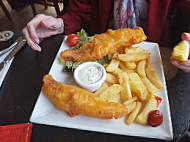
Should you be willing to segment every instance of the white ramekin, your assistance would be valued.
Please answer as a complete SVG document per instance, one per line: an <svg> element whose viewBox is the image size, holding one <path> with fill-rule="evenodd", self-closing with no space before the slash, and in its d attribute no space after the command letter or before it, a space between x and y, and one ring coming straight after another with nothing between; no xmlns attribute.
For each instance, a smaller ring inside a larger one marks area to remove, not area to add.
<svg viewBox="0 0 190 142"><path fill-rule="evenodd" d="M93 92L97 90L97 89L101 87L101 86L105 81L106 77L106 73L105 69L101 64L94 62L85 62L81 64L75 69L74 74L74 78L78 85L83 88L91 92ZM102 77L100 80L92 84L88 83L84 83L80 78L79 80L79 71L83 68L87 66L92 66L101 68L103 72Z"/></svg>

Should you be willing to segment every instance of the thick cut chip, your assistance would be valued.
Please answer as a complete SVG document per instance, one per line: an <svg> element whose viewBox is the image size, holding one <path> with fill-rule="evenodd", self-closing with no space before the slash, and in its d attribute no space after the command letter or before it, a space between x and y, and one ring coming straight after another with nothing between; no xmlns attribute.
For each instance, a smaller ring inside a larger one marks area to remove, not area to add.
<svg viewBox="0 0 190 142"><path fill-rule="evenodd" d="M148 65L147 63L146 70L145 68L147 77L151 82L151 83L157 87L159 89L163 89L163 85L156 73L153 69L150 63Z"/></svg>
<svg viewBox="0 0 190 142"><path fill-rule="evenodd" d="M144 84L141 79L137 73L129 73L130 85L131 91L137 94L139 99L142 101L145 101L147 99L148 95L147 89L146 88Z"/></svg>
<svg viewBox="0 0 190 142"><path fill-rule="evenodd" d="M137 116L136 121L137 123L142 124L147 124L148 115L150 111L158 109L157 108L158 104L157 103L157 99L156 101L155 95L151 95L150 99L148 101L140 114Z"/></svg>
<svg viewBox="0 0 190 142"><path fill-rule="evenodd" d="M120 93L116 94L114 94L108 101L108 102L112 102L119 103L120 101Z"/></svg>
<svg viewBox="0 0 190 142"><path fill-rule="evenodd" d="M136 71L126 68L126 67L123 62L120 62L119 67L124 71L128 73L132 73Z"/></svg>
<svg viewBox="0 0 190 142"><path fill-rule="evenodd" d="M118 54L118 59L122 61L129 62L135 62L146 59L147 57L148 59L150 55L150 51L142 51L144 52L133 54Z"/></svg>
<svg viewBox="0 0 190 142"><path fill-rule="evenodd" d="M131 98L132 98L132 97L129 81L129 77L127 73L125 72L121 73L119 73L118 76L119 80L119 84L123 87L123 90L121 92L121 101L125 101Z"/></svg>
<svg viewBox="0 0 190 142"><path fill-rule="evenodd" d="M137 103L136 101L131 103L127 105L124 106L127 108L128 112L129 115L135 108Z"/></svg>
<svg viewBox="0 0 190 142"><path fill-rule="evenodd" d="M142 60L141 62L140 60L137 66L137 72L140 76L145 77L146 76L145 69L146 64L146 60Z"/></svg>
<svg viewBox="0 0 190 142"><path fill-rule="evenodd" d="M103 101L114 102L119 102L120 97L117 97L121 95L118 95L122 90L123 89L122 86L119 85L119 84L115 84L109 87L105 90L99 94L99 98ZM114 99L115 97L115 101Z"/></svg>
<svg viewBox="0 0 190 142"><path fill-rule="evenodd" d="M108 73L106 73L106 82L110 83L111 84L117 84L118 82L118 80L116 76L112 74Z"/></svg>
<svg viewBox="0 0 190 142"><path fill-rule="evenodd" d="M107 73L108 72L112 72L116 69L117 69L120 61L116 59L112 59L108 66L106 68Z"/></svg>
<svg viewBox="0 0 190 142"><path fill-rule="evenodd" d="M123 104L127 109L129 114L133 111L136 105L137 97L136 96L124 102Z"/></svg>
<svg viewBox="0 0 190 142"><path fill-rule="evenodd" d="M126 67L126 68L134 70L136 68L136 64L133 62L124 62L124 63Z"/></svg>
<svg viewBox="0 0 190 142"><path fill-rule="evenodd" d="M125 53L128 54L137 54L142 52L145 51L143 48L139 47L132 47L130 48L125 48Z"/></svg>
<svg viewBox="0 0 190 142"><path fill-rule="evenodd" d="M150 92L152 94L154 94L158 92L158 88L157 88L151 83L147 77L142 77L144 78L141 78L149 93Z"/></svg>
<svg viewBox="0 0 190 142"><path fill-rule="evenodd" d="M141 108L142 104L142 102L137 102L136 106L129 116L128 117L125 122L128 126L129 125L134 121L138 114Z"/></svg>
<svg viewBox="0 0 190 142"><path fill-rule="evenodd" d="M124 105L128 105L137 100L137 97L136 96L128 100L123 103Z"/></svg>
<svg viewBox="0 0 190 142"><path fill-rule="evenodd" d="M97 96L98 95L102 92L109 87L108 83L105 82L99 89L94 92Z"/></svg>
<svg viewBox="0 0 190 142"><path fill-rule="evenodd" d="M122 69L118 68L114 70L115 71L111 73L115 75L118 76L118 74L124 72Z"/></svg>

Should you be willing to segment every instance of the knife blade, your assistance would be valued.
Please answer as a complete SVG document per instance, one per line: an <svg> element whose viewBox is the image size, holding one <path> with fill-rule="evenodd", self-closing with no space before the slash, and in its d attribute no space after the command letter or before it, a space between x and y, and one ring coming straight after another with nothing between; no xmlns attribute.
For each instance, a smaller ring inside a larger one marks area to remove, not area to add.
<svg viewBox="0 0 190 142"><path fill-rule="evenodd" d="M25 39L22 39L17 45L6 57L0 64L0 72L2 70L14 55L25 45L26 41Z"/></svg>

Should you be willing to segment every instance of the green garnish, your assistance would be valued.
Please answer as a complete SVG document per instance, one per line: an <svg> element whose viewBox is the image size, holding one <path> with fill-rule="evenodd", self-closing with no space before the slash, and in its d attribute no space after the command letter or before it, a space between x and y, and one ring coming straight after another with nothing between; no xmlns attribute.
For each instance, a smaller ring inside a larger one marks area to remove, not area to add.
<svg viewBox="0 0 190 142"><path fill-rule="evenodd" d="M59 61L60 64L63 65L64 69L64 71L68 69L69 70L73 71L82 63L84 62L67 61L63 60L65 59L60 58ZM102 64L102 65L109 62L108 58L106 55L105 57L98 59L90 61L92 62L96 62Z"/></svg>
<svg viewBox="0 0 190 142"><path fill-rule="evenodd" d="M80 37L78 41L79 41L77 45L72 48L73 49L77 49L79 48L86 43L92 42L92 41L94 37L89 37L87 33L86 33L84 29L80 29L82 30L79 32L77 32L77 35ZM64 71L68 69L69 70L74 71L78 66L79 65L84 62L67 61L64 61L66 60L60 58L59 61L60 64L63 65L64 69ZM96 62L102 64L102 65L109 62L108 57L106 56L100 59L90 61L92 62Z"/></svg>
<svg viewBox="0 0 190 142"><path fill-rule="evenodd" d="M87 33L86 33L84 29L80 29L82 30L79 32L77 32L78 37L79 35L78 44L72 48L74 49L78 49L79 48L86 43L92 42L92 41L94 37L89 37Z"/></svg>

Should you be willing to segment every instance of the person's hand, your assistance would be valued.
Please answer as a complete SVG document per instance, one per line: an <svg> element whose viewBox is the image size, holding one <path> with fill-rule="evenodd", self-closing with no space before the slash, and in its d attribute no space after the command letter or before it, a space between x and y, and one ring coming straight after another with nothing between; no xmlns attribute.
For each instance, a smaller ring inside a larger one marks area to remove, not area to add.
<svg viewBox="0 0 190 142"><path fill-rule="evenodd" d="M190 59L186 60L188 61L183 62L176 60L172 58L171 59L171 63L178 68L179 68L184 71L186 72L190 72ZM190 33L183 33L181 36L182 40L187 40L190 44Z"/></svg>
<svg viewBox="0 0 190 142"><path fill-rule="evenodd" d="M43 38L47 37L61 33L63 33L64 29L64 26L63 19L59 18L55 18L51 16L49 16L42 14L38 14L30 21L22 31L24 36L26 40L28 45L33 49L39 51L41 51L41 47L37 44L39 44L39 38Z"/></svg>

